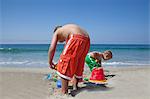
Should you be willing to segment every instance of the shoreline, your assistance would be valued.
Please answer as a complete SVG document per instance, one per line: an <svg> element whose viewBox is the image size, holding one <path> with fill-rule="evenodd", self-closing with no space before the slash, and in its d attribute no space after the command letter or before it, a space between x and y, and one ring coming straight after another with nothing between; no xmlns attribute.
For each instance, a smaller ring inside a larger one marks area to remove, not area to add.
<svg viewBox="0 0 150 99"><path fill-rule="evenodd" d="M0 76L1 74L0 81L0 94L1 92L0 96L4 99L67 99L83 99L83 97L87 99L97 99L97 97L99 97L103 99L109 99L107 98L114 99L148 99L149 96L150 98L150 89L149 91L150 86L149 81L150 83L150 67L146 66L137 66L133 67L104 67L104 70L109 71L109 75L110 74L116 75L108 80L108 84L104 87L105 86L91 86L87 85L79 84L80 89L76 91L73 92L74 96L75 97L67 96L61 96L51 88L56 88L53 84L53 87L51 81L43 79L45 75L46 74L55 72L48 68L14 68L0 67ZM88 71L87 71L83 74L90 76Z"/></svg>
<svg viewBox="0 0 150 99"><path fill-rule="evenodd" d="M12 66L13 67L9 66L11 67L0 67L0 72L6 71L10 71L10 70L14 71L19 70L18 72L24 71L25 72L32 72L41 73L39 72L43 73L46 73L54 71L55 70L53 70L48 67L20 67L16 66L18 67ZM123 70L126 69L124 70L133 69L141 69L150 68L150 65L143 65L141 66L103 66L104 69L117 70ZM85 70L83 71L86 71L87 70L88 72L88 69L85 65Z"/></svg>

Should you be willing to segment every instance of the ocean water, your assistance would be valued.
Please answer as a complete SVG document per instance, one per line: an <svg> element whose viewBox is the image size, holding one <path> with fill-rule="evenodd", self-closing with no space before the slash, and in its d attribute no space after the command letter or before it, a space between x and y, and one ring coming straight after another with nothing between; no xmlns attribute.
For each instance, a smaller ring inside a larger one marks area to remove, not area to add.
<svg viewBox="0 0 150 99"><path fill-rule="evenodd" d="M48 54L49 44L0 44L0 67L42 67L48 67ZM102 62L103 66L114 66L118 67L123 66L150 66L150 45L130 45L112 44L91 44L90 49L90 51L98 51L102 52L106 50L111 50L113 54L113 58L111 60L105 61ZM58 44L57 47L54 58L55 63L59 59L59 55L60 55L62 51L64 46L63 44Z"/></svg>

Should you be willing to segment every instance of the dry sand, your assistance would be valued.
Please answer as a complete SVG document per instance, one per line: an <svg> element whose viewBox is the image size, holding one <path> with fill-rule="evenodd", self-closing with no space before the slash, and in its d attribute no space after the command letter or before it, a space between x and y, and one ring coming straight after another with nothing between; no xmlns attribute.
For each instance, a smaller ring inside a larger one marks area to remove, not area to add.
<svg viewBox="0 0 150 99"><path fill-rule="evenodd" d="M0 99L150 99L150 67L128 67L122 68L114 67L110 67L108 68L104 68L105 70L109 70L109 74L107 71L108 74L116 75L114 77L110 78L109 77L108 84L105 86L95 86L81 83L80 85L80 89L76 91L71 91L71 95L67 96L58 95L60 94L56 91L60 90L56 88L55 82L47 80L44 79L45 74L50 73L52 73L52 71L48 69L44 68L0 68ZM86 72L85 75L86 75L90 72Z"/></svg>

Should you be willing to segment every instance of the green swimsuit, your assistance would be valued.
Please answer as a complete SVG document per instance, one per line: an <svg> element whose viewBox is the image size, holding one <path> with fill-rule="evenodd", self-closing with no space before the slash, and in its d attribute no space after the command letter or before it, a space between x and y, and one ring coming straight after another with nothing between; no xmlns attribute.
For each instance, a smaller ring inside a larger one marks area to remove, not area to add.
<svg viewBox="0 0 150 99"><path fill-rule="evenodd" d="M97 63L96 60L97 59L95 59L88 54L87 53L87 57L86 55L85 61L87 65L90 69L90 71L94 70L92 69L96 67L101 67L101 64Z"/></svg>

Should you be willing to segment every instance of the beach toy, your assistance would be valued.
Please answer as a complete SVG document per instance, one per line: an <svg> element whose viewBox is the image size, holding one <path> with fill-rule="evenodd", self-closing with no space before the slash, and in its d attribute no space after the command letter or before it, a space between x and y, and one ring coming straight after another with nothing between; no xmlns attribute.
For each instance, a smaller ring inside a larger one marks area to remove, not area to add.
<svg viewBox="0 0 150 99"><path fill-rule="evenodd" d="M47 74L47 76L45 78L49 80L53 77L52 76L51 74Z"/></svg>
<svg viewBox="0 0 150 99"><path fill-rule="evenodd" d="M104 73L103 68L94 68L92 71L92 73L89 81L92 82L97 83L102 82L106 82L105 76Z"/></svg>
<svg viewBox="0 0 150 99"><path fill-rule="evenodd" d="M61 80L57 80L57 88L61 88L62 85Z"/></svg>
<svg viewBox="0 0 150 99"><path fill-rule="evenodd" d="M56 82L57 80L57 75L54 75L53 77L53 75L49 73L50 74L47 74L44 78L49 80L52 79Z"/></svg>
<svg viewBox="0 0 150 99"><path fill-rule="evenodd" d="M57 80L57 78L54 77L53 80L55 83Z"/></svg>
<svg viewBox="0 0 150 99"><path fill-rule="evenodd" d="M88 78L84 78L84 81L89 81L89 79Z"/></svg>

